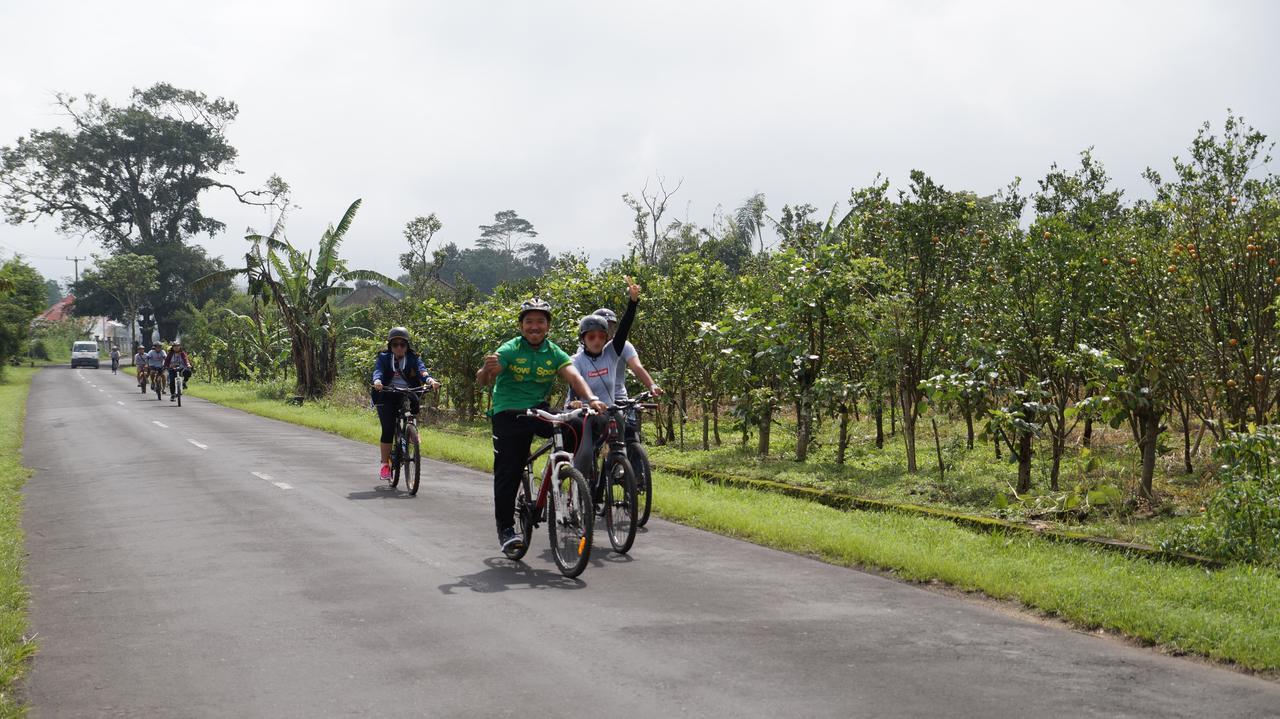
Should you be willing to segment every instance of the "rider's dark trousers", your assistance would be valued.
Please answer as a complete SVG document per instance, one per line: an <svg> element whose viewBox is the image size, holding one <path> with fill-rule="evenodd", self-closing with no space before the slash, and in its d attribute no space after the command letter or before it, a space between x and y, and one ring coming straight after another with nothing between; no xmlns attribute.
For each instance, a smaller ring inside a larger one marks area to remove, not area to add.
<svg viewBox="0 0 1280 719"><path fill-rule="evenodd" d="M546 438L552 436L553 426L534 418L521 418L524 410L511 410L494 413L491 418L494 453L494 486L495 520L499 530L514 526L514 503L534 435Z"/></svg>
<svg viewBox="0 0 1280 719"><path fill-rule="evenodd" d="M172 368L167 369L169 385L169 391L171 395L175 393L175 377L180 373L185 381L190 378L192 372L190 368L179 370Z"/></svg>

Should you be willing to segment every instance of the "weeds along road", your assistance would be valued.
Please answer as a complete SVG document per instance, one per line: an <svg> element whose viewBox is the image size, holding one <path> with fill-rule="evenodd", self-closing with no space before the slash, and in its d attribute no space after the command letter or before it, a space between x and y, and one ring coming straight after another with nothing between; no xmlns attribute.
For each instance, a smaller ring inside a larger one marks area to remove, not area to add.
<svg viewBox="0 0 1280 719"><path fill-rule="evenodd" d="M657 520L639 537L630 557L613 555L601 535L581 581L563 579L555 570L541 529L524 564L509 562L497 552L488 475L424 459L422 488L416 499L380 490L374 475L376 448L185 397L181 408L139 393L130 375L51 367L34 378L28 408L24 460L37 471L27 484L25 513L32 626L41 644L25 690L35 716L350 717L521 715L549 711L561 716L1014 717L1036 716L1219 717L1280 716L1280 686L1271 682L1010 616L975 603Z"/></svg>

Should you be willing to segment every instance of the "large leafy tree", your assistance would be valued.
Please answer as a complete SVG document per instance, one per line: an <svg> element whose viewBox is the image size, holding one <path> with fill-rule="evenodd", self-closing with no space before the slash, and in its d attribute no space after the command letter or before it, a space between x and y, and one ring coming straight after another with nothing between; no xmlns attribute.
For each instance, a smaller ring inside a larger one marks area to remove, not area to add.
<svg viewBox="0 0 1280 719"><path fill-rule="evenodd" d="M79 310L84 313L84 306L110 306L112 310L103 313L128 324L131 338L139 307L145 303L147 296L159 288L159 274L155 256L121 253L110 257L94 256L94 266L83 273L79 281L73 284Z"/></svg>
<svg viewBox="0 0 1280 719"><path fill-rule="evenodd" d="M235 172L236 151L226 138L226 129L239 113L234 102L161 83L144 90L135 89L124 106L88 94L82 98L58 94L56 103L69 121L69 127L33 131L0 151L0 199L7 221L16 224L52 218L62 233L96 237L111 253L154 254L159 264L159 287L148 299L162 316L188 299L186 289L190 282L211 270L207 263L191 262L191 253L174 251L199 234L213 236L224 229L223 223L203 213L199 200L210 189L225 189L245 203L266 204L280 202L288 187L274 176L264 189L241 191L225 178Z"/></svg>
<svg viewBox="0 0 1280 719"><path fill-rule="evenodd" d="M326 228L315 252L302 252L283 236L283 217L268 236L252 234L245 238L253 245L244 258L244 266L220 271L199 279L197 287L225 281L238 274L248 278L250 294L273 304L278 311L291 341L290 356L294 366L298 394L312 398L320 396L332 385L337 375L337 348L345 327L338 315L332 301L353 291L351 283L357 280L377 281L393 287L400 287L395 280L371 270L350 270L338 254L339 248L362 202L356 199L348 208L339 222Z"/></svg>

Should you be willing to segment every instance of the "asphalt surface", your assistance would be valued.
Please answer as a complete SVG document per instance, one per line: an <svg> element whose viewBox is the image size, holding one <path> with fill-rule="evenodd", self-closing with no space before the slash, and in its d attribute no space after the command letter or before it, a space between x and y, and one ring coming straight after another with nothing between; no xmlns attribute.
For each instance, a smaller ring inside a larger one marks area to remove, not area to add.
<svg viewBox="0 0 1280 719"><path fill-rule="evenodd" d="M426 460L418 497L378 490L373 447L185 397L182 409L138 393L130 376L102 370L50 368L34 378L28 408L24 460L37 471L27 485L25 514L32 625L41 645L24 691L34 716L259 717L559 716L886 717L1280 717L1280 684L1013 616L990 607L654 519L627 558L614 555L598 535L591 565L578 581L559 576L540 530L524 563L508 562L497 550L489 475Z"/></svg>

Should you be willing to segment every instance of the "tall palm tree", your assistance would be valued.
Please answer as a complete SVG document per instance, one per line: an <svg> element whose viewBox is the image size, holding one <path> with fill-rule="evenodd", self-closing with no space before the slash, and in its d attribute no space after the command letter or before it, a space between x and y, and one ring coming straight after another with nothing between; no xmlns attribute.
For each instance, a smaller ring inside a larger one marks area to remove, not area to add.
<svg viewBox="0 0 1280 719"><path fill-rule="evenodd" d="M316 251L301 252L283 236L283 216L268 236L252 234L245 237L252 245L244 257L245 265L210 274L193 283L197 291L206 286L239 275L247 276L250 294L277 306L291 341L290 355L294 365L298 394L311 399L320 396L333 384L337 374L337 346L341 328L335 317L333 301L354 291L347 283L357 280L375 281L399 288L398 282L372 270L351 270L338 255L338 249L362 201L358 199L352 203L336 226L331 224L323 234Z"/></svg>
<svg viewBox="0 0 1280 719"><path fill-rule="evenodd" d="M763 228L767 210L764 193L757 193L747 198L735 211L734 219L744 245L750 249L752 237L759 241L761 255L764 251L763 240Z"/></svg>

